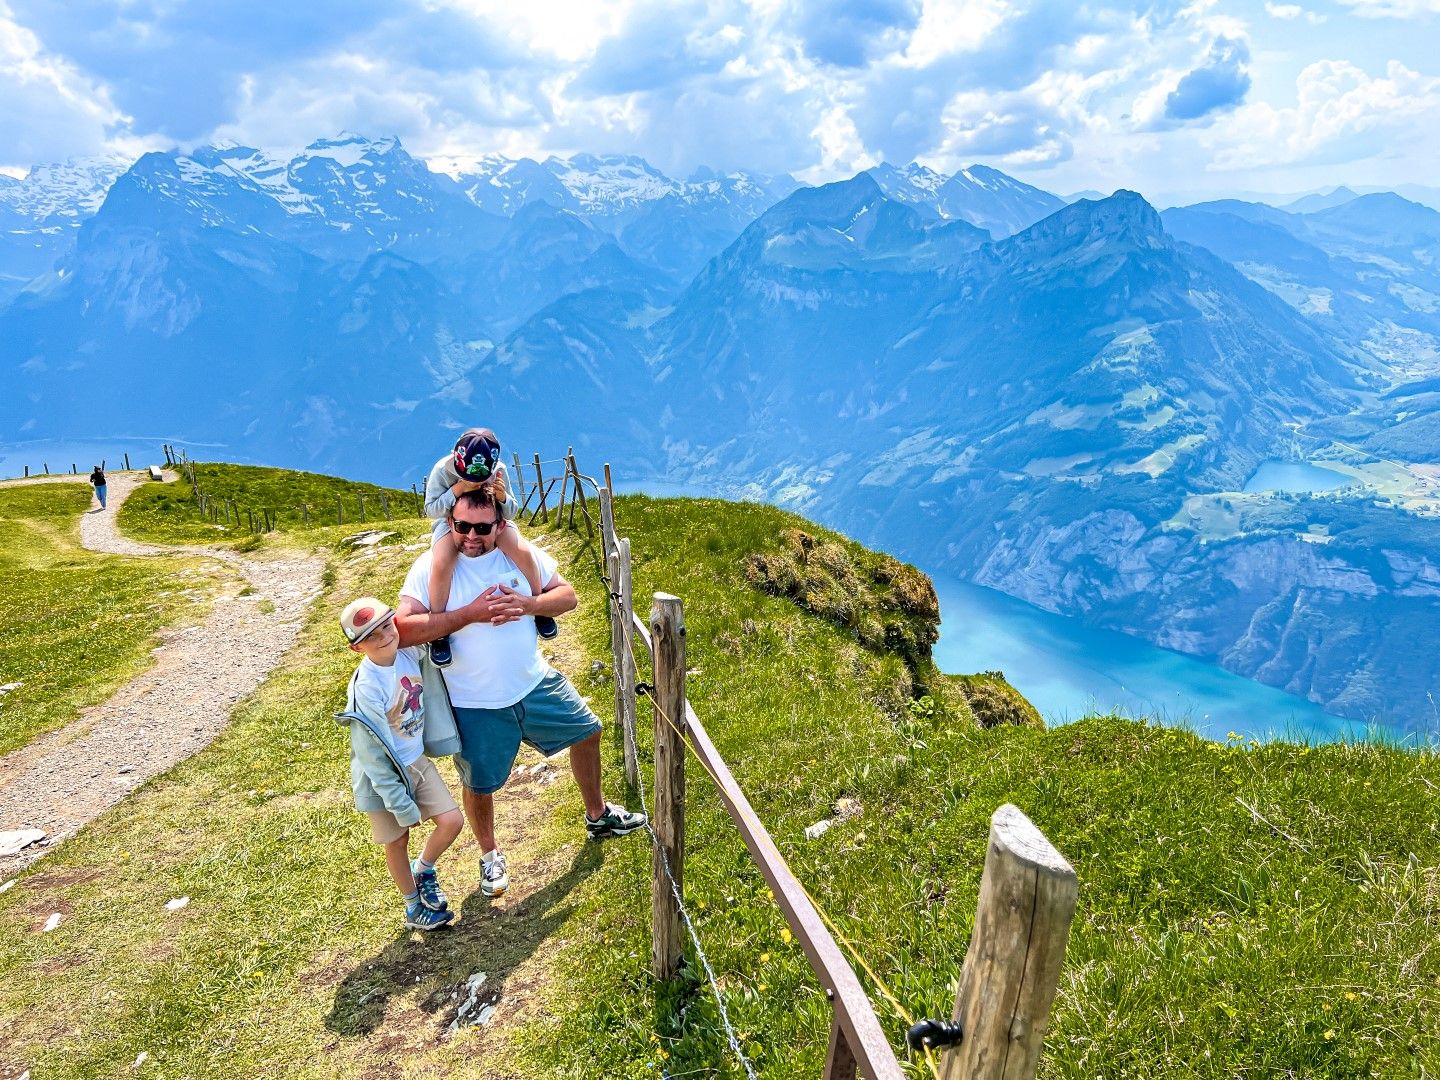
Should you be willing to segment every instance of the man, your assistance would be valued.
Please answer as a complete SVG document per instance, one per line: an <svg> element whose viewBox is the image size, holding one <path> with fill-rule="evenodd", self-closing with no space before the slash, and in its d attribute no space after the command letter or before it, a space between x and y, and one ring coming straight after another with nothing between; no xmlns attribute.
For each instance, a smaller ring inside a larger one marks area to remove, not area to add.
<svg viewBox="0 0 1440 1080"><path fill-rule="evenodd" d="M548 553L535 550L544 583L539 594L533 596L524 574L497 545L497 527L505 527L488 485L460 494L447 515L452 532L443 540L455 543L458 553L446 612L431 612L429 594L432 553L428 550L415 561L402 587L396 620L405 647L450 634L453 660L444 673L462 745L455 762L463 787L463 808L483 852L481 893L499 897L508 887L507 866L494 837L494 795L508 779L522 740L549 757L568 747L572 770L585 803L587 833L593 838L625 835L646 825L646 817L603 799L601 786L600 723L567 679L549 667L539 650L534 616L558 616L577 607L577 595Z"/></svg>

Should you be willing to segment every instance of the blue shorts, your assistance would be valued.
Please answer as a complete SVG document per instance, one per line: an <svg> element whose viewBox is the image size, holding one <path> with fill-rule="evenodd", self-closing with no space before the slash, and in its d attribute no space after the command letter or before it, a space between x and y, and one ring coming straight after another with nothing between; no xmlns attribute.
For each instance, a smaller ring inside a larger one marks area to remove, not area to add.
<svg viewBox="0 0 1440 1080"><path fill-rule="evenodd" d="M466 789L479 794L490 794L500 789L509 778L522 740L547 757L598 734L603 726L565 676L551 670L537 687L514 705L499 709L453 707L462 747L454 759L460 781Z"/></svg>

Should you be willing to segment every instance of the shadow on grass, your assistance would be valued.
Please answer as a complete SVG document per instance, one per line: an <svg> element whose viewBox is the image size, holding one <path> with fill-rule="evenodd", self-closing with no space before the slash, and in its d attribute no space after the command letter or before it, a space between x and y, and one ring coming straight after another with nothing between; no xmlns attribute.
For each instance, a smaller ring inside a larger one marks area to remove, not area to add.
<svg viewBox="0 0 1440 1080"><path fill-rule="evenodd" d="M404 930L375 956L358 964L338 986L330 1013L325 1017L325 1028L348 1038L373 1035L383 1023L390 997L413 991L418 984L441 984L418 1007L432 1016L454 1003L453 992L475 971L487 972L484 997L488 1003L503 999L508 976L571 916L575 906L565 901L569 894L604 862L600 844L581 843L567 872L509 908L496 907L476 890L461 902L461 921L452 928L425 933Z"/></svg>

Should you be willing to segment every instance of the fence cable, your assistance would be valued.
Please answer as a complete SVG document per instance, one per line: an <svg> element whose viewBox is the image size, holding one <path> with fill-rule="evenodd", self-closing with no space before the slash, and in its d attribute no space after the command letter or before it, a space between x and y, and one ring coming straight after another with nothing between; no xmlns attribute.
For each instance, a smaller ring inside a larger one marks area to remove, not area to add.
<svg viewBox="0 0 1440 1080"><path fill-rule="evenodd" d="M804 883L795 878L797 883L834 937L850 954L875 985L882 995L908 1027L915 1023L913 1016L838 927ZM652 707L675 732L718 789L722 787L719 777L695 748L691 741L660 704L655 694L646 694ZM669 869L664 850L660 847L662 862L685 921L689 926L689 918ZM632 669L638 670L630 629L627 624L623 638ZM924 1047L924 1057L930 1072L939 1080L938 1063L932 1048ZM638 761L638 754L633 731L626 731L625 736L632 756ZM619 619L625 621L620 597L608 592ZM642 775L637 768L636 777L643 808L646 801ZM702 953L702 960L714 987L714 974ZM658 846L658 840L648 822L649 813L647 808L647 827ZM691 936L696 938L692 927Z"/></svg>
<svg viewBox="0 0 1440 1080"><path fill-rule="evenodd" d="M636 781L642 810L646 816L646 830L656 851L660 854L662 867L678 909L707 978L731 1049L740 1062L750 1080L755 1080L756 1075L737 1038L718 984L716 975L701 942L671 869L665 847L661 844L653 826L642 774L637 768ZM622 721L622 727L632 758L639 760L634 730L624 730L625 726ZM619 599L612 596L612 601L620 615ZM635 656L631 650L630 657L633 666ZM629 649L629 633L624 637Z"/></svg>

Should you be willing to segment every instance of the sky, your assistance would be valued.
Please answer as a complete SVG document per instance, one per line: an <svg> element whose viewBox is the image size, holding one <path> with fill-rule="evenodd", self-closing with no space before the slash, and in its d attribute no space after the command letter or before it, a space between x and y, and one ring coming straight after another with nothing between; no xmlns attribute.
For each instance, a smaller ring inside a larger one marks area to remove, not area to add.
<svg viewBox="0 0 1440 1080"><path fill-rule="evenodd" d="M223 140L280 150L346 130L399 137L410 152L454 173L486 155L636 154L676 177L702 166L782 173L817 184L878 164L917 161L948 174L977 161L1059 194L1130 187L1162 202L1254 192L1302 192L1337 185L1440 184L1440 0L1197 0L1193 3L1050 0L842 0L838 2L634 0L305 0L0 0L0 171L21 176L29 164L193 146Z"/></svg>

